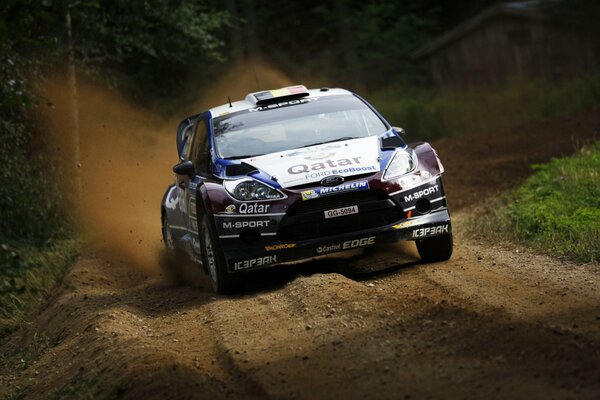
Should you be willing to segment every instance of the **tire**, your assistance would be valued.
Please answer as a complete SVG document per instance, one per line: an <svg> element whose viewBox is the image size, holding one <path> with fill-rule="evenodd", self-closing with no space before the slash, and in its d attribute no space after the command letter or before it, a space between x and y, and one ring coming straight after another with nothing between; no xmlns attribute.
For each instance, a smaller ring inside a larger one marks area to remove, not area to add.
<svg viewBox="0 0 600 400"><path fill-rule="evenodd" d="M244 285L243 277L239 274L234 274L228 273L225 259L221 249L216 231L207 214L204 214L200 228L200 237L202 249L202 260L208 272L214 291L221 294L231 294L239 292L243 289Z"/></svg>
<svg viewBox="0 0 600 400"><path fill-rule="evenodd" d="M451 257L453 250L453 238L451 232L450 234L446 234L423 239L417 240L415 241L419 253L423 262L429 263L430 262L438 262L447 260Z"/></svg>

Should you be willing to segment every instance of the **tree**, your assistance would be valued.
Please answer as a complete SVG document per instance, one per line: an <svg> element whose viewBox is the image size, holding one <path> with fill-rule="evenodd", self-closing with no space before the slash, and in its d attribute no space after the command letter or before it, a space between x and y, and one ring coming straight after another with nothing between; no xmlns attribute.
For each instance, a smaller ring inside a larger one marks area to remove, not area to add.
<svg viewBox="0 0 600 400"><path fill-rule="evenodd" d="M83 2L73 10L74 43L78 59L88 73L113 78L116 73L124 75L128 78L120 82L121 86L125 83L130 90L159 96L170 95L180 90L183 85L182 78L190 72L192 65L202 65L202 62L217 62L223 60L221 50L224 45L225 29L231 20L227 11L220 11L209 8L207 1L161 0L132 1L120 0L89 0Z"/></svg>

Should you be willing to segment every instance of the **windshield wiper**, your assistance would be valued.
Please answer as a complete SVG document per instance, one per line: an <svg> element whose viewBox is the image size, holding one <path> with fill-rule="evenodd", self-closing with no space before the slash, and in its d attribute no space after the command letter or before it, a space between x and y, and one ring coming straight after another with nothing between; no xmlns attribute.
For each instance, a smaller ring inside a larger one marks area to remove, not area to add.
<svg viewBox="0 0 600 400"><path fill-rule="evenodd" d="M319 145L336 142L341 141L342 141L359 138L361 137L350 137L349 136L345 137L338 138L331 140L322 142L314 143L302 146L301 147L303 148L312 146Z"/></svg>

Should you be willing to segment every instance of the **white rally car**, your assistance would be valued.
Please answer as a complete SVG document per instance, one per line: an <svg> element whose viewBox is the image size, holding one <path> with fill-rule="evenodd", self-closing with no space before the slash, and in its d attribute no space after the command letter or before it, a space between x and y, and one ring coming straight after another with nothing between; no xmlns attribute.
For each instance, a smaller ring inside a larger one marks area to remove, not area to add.
<svg viewBox="0 0 600 400"><path fill-rule="evenodd" d="M185 119L177 130L177 148L180 162L174 166L175 182L166 189L161 208L163 237L168 250L184 252L204 266L217 292L228 293L241 290L246 272L301 259L399 240L414 240L423 260L428 262L446 260L452 255L452 230L441 178L443 167L434 149L427 143L419 143L410 148L401 137L401 129L394 128L364 99L346 90L325 88L308 90L302 85L248 94L244 100L219 106Z"/></svg>

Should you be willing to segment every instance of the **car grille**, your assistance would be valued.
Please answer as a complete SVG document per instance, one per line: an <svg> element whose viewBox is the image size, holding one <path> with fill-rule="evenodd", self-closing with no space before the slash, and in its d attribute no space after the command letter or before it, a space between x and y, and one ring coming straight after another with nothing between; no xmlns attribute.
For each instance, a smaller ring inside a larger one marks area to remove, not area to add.
<svg viewBox="0 0 600 400"><path fill-rule="evenodd" d="M345 233L388 225L403 218L403 211L386 195L372 190L336 195L300 202L291 208L281 222L278 234L279 240L291 241L309 239ZM359 213L341 217L325 219L323 211L355 205L359 207Z"/></svg>

